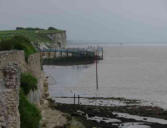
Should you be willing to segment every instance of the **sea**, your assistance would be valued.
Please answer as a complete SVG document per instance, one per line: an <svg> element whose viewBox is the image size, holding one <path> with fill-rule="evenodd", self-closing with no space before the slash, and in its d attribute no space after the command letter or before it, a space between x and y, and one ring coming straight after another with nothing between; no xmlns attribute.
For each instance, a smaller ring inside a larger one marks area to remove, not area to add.
<svg viewBox="0 0 167 128"><path fill-rule="evenodd" d="M66 66L44 65L44 71L47 77L48 75L49 93L51 98L55 100L55 102L66 103L72 104L74 101L74 95L77 97L82 97L80 100L80 104L101 105L107 106L114 105L126 105L120 101L116 100L104 100L107 98L122 98L129 99L140 100L142 105L147 105L158 106L167 109L167 49L167 45L163 44L145 44L140 45L126 44L76 44L72 44L67 47L81 47L100 46L104 48L104 59L99 61L97 65L98 73L98 82L99 90L96 89L96 64L80 65ZM103 97L105 99L94 100L89 100L95 97Z"/></svg>

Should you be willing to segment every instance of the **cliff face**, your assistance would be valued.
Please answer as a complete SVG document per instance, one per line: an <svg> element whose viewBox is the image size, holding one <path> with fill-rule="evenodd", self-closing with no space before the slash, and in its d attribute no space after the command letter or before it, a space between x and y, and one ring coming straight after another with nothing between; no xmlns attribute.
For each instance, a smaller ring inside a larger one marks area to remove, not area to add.
<svg viewBox="0 0 167 128"><path fill-rule="evenodd" d="M52 46L50 47L59 48L65 48L67 42L66 41L66 32L64 31L62 32L60 32L47 34L48 37L52 40L50 45Z"/></svg>

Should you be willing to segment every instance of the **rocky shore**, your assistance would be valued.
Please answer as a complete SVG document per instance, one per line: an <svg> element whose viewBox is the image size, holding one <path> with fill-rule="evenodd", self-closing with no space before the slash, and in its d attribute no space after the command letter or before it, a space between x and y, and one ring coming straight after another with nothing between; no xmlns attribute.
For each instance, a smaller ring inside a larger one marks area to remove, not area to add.
<svg viewBox="0 0 167 128"><path fill-rule="evenodd" d="M167 111L161 108L152 106L148 106L136 105L128 104L125 106L105 106L83 105L65 104L59 103L55 103L49 96L48 89L48 85L47 78L46 78L44 86L44 90L43 97L41 101L41 114L42 112L41 128L130 128L166 128L167 126ZM122 100L128 102L128 103L133 101L133 103L139 102L140 101L136 101L127 99L120 99L122 102ZM95 98L91 98L92 100Z"/></svg>
<svg viewBox="0 0 167 128"><path fill-rule="evenodd" d="M60 104L52 102L52 106L50 106L54 109L57 109L63 112L70 114L72 118L74 118L82 123L85 127L86 128L90 128L94 127L101 128L148 128L166 128L167 126L167 111L157 107L145 106L116 106L112 107L98 106L80 105Z"/></svg>

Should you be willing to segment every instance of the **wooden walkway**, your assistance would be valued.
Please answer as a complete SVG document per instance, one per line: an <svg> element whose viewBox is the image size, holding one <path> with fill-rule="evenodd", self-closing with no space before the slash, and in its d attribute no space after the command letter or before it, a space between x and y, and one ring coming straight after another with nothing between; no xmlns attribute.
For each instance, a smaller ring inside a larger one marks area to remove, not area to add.
<svg viewBox="0 0 167 128"><path fill-rule="evenodd" d="M54 48L48 49L41 49L40 51L42 58L49 58L64 57L74 56L77 57L75 56L80 57L97 57L99 59L103 59L103 48L101 47L93 47L89 48L74 48L58 49L52 49Z"/></svg>

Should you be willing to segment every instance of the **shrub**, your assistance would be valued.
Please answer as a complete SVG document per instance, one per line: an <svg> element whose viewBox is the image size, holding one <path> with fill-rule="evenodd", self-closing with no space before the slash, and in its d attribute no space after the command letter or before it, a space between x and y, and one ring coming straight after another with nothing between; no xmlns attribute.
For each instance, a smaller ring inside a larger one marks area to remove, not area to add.
<svg viewBox="0 0 167 128"><path fill-rule="evenodd" d="M22 27L16 27L16 30L24 30L24 28Z"/></svg>
<svg viewBox="0 0 167 128"><path fill-rule="evenodd" d="M58 30L54 27L48 27L48 30Z"/></svg>
<svg viewBox="0 0 167 128"><path fill-rule="evenodd" d="M25 54L26 61L28 58L28 56L36 52L35 48L33 46L29 40L23 36L15 36L10 39L4 40L3 39L0 43L0 50L13 50L11 49L20 50L24 50Z"/></svg>
<svg viewBox="0 0 167 128"><path fill-rule="evenodd" d="M34 76L33 77L31 73L22 73L21 76L21 87L26 95L29 94L30 91L32 90L33 91L37 89L37 82L38 82L36 78Z"/></svg>
<svg viewBox="0 0 167 128"><path fill-rule="evenodd" d="M37 28L29 27L16 27L16 30L44 30L44 29L36 27Z"/></svg>
<svg viewBox="0 0 167 128"><path fill-rule="evenodd" d="M19 105L20 118L21 124L21 128L37 128L39 127L39 123L41 118L41 114L39 110L35 105L30 103L27 99L22 90L20 90L20 94Z"/></svg>

